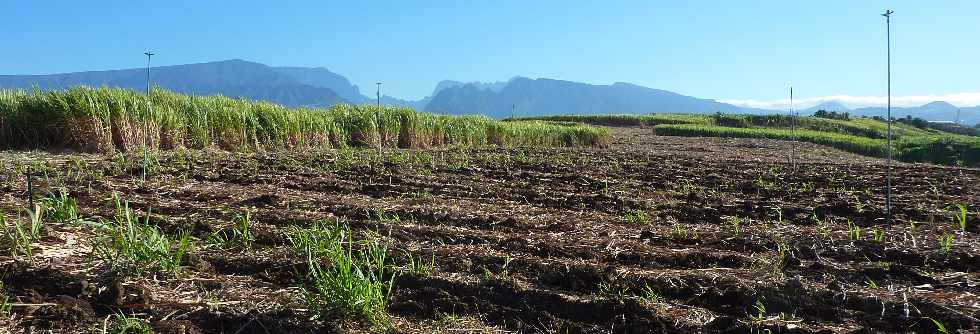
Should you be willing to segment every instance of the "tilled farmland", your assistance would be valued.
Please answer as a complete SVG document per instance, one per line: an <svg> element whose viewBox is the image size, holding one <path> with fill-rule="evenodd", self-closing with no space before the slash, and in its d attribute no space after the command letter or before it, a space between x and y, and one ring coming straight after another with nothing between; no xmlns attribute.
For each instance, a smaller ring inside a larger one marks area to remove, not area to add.
<svg viewBox="0 0 980 334"><path fill-rule="evenodd" d="M0 264L6 301L0 331L51 330L58 333L108 332L129 318L160 333L395 332L415 333L500 332L537 333L761 332L784 333L900 332L976 332L980 326L980 170L920 164L895 164L891 222L887 218L885 203L886 162L809 144L750 139L660 137L643 128L613 128L613 144L602 148L462 148L415 150L331 150L294 153L231 153L220 151L170 151L152 155L145 177L141 152L116 155L0 152L0 206L9 227L51 210L29 211L27 174L31 174L36 204L77 202L77 218L59 220L50 213L26 248L12 241L4 244ZM384 294L380 314L338 308L313 286L312 264L326 272L341 265L297 248L299 231L323 224L332 226L348 250L375 245L386 253L376 273ZM105 221L119 220L121 209L173 241L186 240L186 252L175 257L171 268L158 261L144 262L151 270L110 260L118 240L106 237Z"/></svg>

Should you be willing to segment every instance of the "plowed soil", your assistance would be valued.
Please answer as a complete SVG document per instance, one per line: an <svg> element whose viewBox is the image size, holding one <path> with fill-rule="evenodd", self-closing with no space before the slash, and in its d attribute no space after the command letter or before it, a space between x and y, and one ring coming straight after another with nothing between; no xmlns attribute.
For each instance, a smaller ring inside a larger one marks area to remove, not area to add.
<svg viewBox="0 0 980 334"><path fill-rule="evenodd" d="M282 232L328 218L390 241L394 259L408 253L434 258L435 268L430 275L402 272L395 277L389 310L392 332L648 333L653 332L771 332L776 333L937 332L937 321L951 332L976 332L980 325L980 212L980 170L919 164L896 164L893 173L892 221L888 222L885 204L886 162L813 145L770 140L660 137L643 128L616 128L614 143L606 148L492 148L386 151L379 157L375 150L238 154L213 151L165 152L143 182L139 156L1 152L0 210L14 217L28 207L25 171L36 160L35 192L43 194L62 185L71 192L83 217L111 217L113 191L169 234L187 231L201 239L228 226L237 213L251 211L257 244L249 250L199 247L190 253L180 277L113 276L90 254L94 231L81 225L48 224L32 261L0 253L0 273L13 306L11 314L0 321L0 331L100 332L112 315L120 312L147 320L157 333L382 332L355 317L313 318L300 296L305 260L289 248ZM967 229L953 223L956 203L969 206Z"/></svg>

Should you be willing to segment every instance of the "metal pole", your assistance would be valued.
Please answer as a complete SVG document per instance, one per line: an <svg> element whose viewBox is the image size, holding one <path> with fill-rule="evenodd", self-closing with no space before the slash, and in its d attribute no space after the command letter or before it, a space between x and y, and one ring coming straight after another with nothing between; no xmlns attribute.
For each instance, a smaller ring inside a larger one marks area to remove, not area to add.
<svg viewBox="0 0 980 334"><path fill-rule="evenodd" d="M795 156L797 140L796 135L796 122L794 108L793 92L793 88L794 87L790 86L790 103L791 103L790 107L791 127L792 131L791 132L793 140L792 144L790 161L795 170L796 162L796 158Z"/></svg>
<svg viewBox="0 0 980 334"><path fill-rule="evenodd" d="M887 10L881 15L886 17L886 36L887 58L887 91L888 95L887 100L887 122L888 126L887 131L887 171L886 206L887 222L889 225L892 221L891 202L892 156L892 137L891 98L891 82L890 49L890 15L894 13L892 10Z"/></svg>
<svg viewBox="0 0 980 334"><path fill-rule="evenodd" d="M381 113L380 106L381 108L380 93L380 89L383 82L377 82L377 105L379 108L375 114L375 119L377 130L377 143L378 147L377 148L379 157L382 156L383 151L382 146L383 145L381 127L382 129L381 120Z"/></svg>
<svg viewBox="0 0 980 334"><path fill-rule="evenodd" d="M146 52L144 53L147 57L146 78L146 113L143 124L143 149L144 157L142 175L143 182L146 180L146 173L148 162L148 155L147 151L149 131L149 126L148 121L151 111L150 88L151 90L150 75L150 64L151 56L156 55L151 52Z"/></svg>

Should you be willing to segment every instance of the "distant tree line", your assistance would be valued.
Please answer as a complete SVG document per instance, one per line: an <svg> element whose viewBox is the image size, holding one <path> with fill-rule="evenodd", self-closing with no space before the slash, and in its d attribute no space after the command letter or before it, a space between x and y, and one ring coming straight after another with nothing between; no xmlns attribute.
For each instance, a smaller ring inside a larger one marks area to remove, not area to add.
<svg viewBox="0 0 980 334"><path fill-rule="evenodd" d="M913 117L910 115L906 115L906 117L896 119L897 122L907 124L922 129L933 129L962 135L973 136L980 136L980 125L973 127L964 126L954 123L948 123L930 122L921 118Z"/></svg>
<svg viewBox="0 0 980 334"><path fill-rule="evenodd" d="M829 111L821 109L815 112L813 116L820 118L830 119L845 120L850 120L850 116L848 112L843 112L839 113L835 111Z"/></svg>

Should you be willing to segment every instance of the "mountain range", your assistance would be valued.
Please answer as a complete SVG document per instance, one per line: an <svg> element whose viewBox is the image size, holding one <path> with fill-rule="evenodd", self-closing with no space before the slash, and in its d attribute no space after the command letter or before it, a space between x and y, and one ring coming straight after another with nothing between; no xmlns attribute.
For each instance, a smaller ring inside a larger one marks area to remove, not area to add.
<svg viewBox="0 0 980 334"><path fill-rule="evenodd" d="M980 106L961 108L944 101L934 101L921 106L913 107L892 107L891 114L893 118L902 118L908 116L919 118L931 121L943 121L956 122L958 115L960 123L967 124L980 124ZM801 114L811 114L819 110L846 112L853 116L863 116L868 117L879 116L884 117L887 113L887 107L867 107L851 109L839 102L835 101L827 101L810 108L805 109L800 111Z"/></svg>
<svg viewBox="0 0 980 334"><path fill-rule="evenodd" d="M518 76L507 81L487 82L469 82L446 80L439 82L430 95L418 100L401 99L385 95L380 98L383 104L411 106L417 110L449 114L482 114L497 118L516 116L536 116L552 114L666 113L673 112L700 113L782 113L782 111L749 108L621 82L608 85L598 85L543 78L533 79ZM179 92L198 95L219 95L269 101L293 107L300 106L316 107L344 103L370 103L375 101L375 96L366 95L346 78L323 67L276 67L238 59L203 63L153 67L151 73L153 85ZM59 89L78 85L119 87L142 90L147 82L145 68L38 75L0 75L0 88L43 89ZM929 120L949 121L955 119L957 108L945 102L934 102L919 107L893 108L893 117L908 115ZM884 115L884 108L862 108L851 110L839 102L831 101L802 110L800 114L811 114L817 110L844 111L863 116ZM963 123L980 123L980 107L960 108Z"/></svg>

